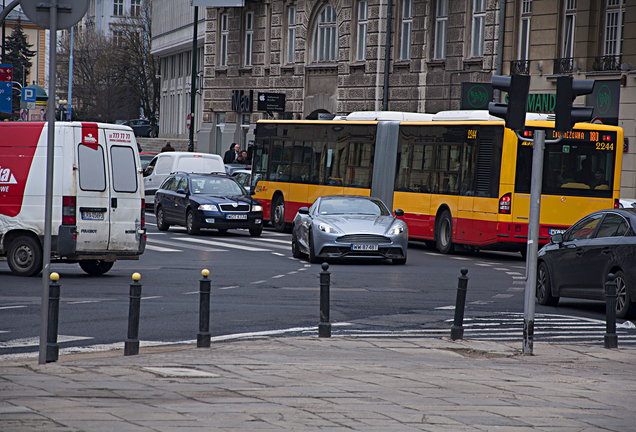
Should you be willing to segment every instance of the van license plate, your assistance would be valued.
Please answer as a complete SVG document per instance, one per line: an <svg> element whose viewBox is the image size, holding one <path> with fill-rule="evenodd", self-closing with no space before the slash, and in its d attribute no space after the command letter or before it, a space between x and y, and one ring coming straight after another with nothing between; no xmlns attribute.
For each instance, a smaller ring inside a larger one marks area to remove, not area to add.
<svg viewBox="0 0 636 432"><path fill-rule="evenodd" d="M247 214L228 214L226 216L228 220L247 220Z"/></svg>
<svg viewBox="0 0 636 432"><path fill-rule="evenodd" d="M378 249L378 245L376 244L352 244L351 246L351 250L356 251L377 251Z"/></svg>
<svg viewBox="0 0 636 432"><path fill-rule="evenodd" d="M82 219L85 220L104 220L104 213L102 212L82 212Z"/></svg>

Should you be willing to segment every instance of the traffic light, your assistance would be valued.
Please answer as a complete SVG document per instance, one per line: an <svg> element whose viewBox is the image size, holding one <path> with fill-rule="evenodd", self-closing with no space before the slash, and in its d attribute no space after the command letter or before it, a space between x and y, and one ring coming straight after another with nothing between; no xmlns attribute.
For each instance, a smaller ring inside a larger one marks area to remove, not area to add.
<svg viewBox="0 0 636 432"><path fill-rule="evenodd" d="M530 83L530 75L522 75L502 76L494 75L492 78L492 88L508 92L508 103L498 103L490 102L488 108L491 115L504 119L508 128L515 130L523 130L525 126L526 109Z"/></svg>
<svg viewBox="0 0 636 432"><path fill-rule="evenodd" d="M584 95L592 93L594 85L594 80L573 80L571 76L561 76L557 78L557 87L555 113L556 114L555 129L562 132L572 129L573 125L578 122L586 122L591 120L593 113L593 107L573 107L573 101L580 95Z"/></svg>

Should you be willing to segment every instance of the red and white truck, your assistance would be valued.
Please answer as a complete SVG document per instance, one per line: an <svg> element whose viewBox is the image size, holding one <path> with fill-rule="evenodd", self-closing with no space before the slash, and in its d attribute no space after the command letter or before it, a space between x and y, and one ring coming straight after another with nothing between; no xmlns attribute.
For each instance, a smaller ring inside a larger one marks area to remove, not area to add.
<svg viewBox="0 0 636 432"><path fill-rule="evenodd" d="M55 127L55 142L52 221L52 248L51 262L78 263L85 272L96 275L109 271L117 259L138 259L145 249L146 239L144 190L141 164L134 134L129 127L102 123L58 122ZM10 268L14 274L26 276L37 275L42 270L43 258L48 124L41 122L1 122L0 127L0 256L6 256Z"/></svg>

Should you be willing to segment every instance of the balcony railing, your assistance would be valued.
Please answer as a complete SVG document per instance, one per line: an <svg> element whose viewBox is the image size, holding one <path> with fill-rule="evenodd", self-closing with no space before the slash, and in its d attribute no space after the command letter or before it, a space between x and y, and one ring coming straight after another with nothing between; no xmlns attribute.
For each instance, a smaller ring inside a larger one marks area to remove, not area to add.
<svg viewBox="0 0 636 432"><path fill-rule="evenodd" d="M558 58L554 60L553 74L557 75L571 73L573 72L573 68L574 60L573 58Z"/></svg>
<svg viewBox="0 0 636 432"><path fill-rule="evenodd" d="M606 56L596 57L592 67L594 71L621 71L621 61L622 55L617 56Z"/></svg>
<svg viewBox="0 0 636 432"><path fill-rule="evenodd" d="M510 74L525 74L525 75L529 74L530 66L530 61L528 60L518 60L514 61L511 61L510 68Z"/></svg>

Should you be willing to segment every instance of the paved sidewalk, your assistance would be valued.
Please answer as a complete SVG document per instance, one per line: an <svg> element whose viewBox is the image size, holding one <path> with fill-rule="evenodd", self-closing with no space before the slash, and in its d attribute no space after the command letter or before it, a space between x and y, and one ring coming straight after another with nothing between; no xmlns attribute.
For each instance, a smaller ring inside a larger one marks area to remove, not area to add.
<svg viewBox="0 0 636 432"><path fill-rule="evenodd" d="M0 361L0 431L319 431L600 431L636 431L636 349L609 350L599 347L535 343L533 356L520 356L518 344L423 338L380 339L376 338L340 338L322 339L314 338L274 338L215 343L211 349L198 349L193 346L142 348L139 356L124 357L122 351L60 356L59 362L39 366L36 359Z"/></svg>

